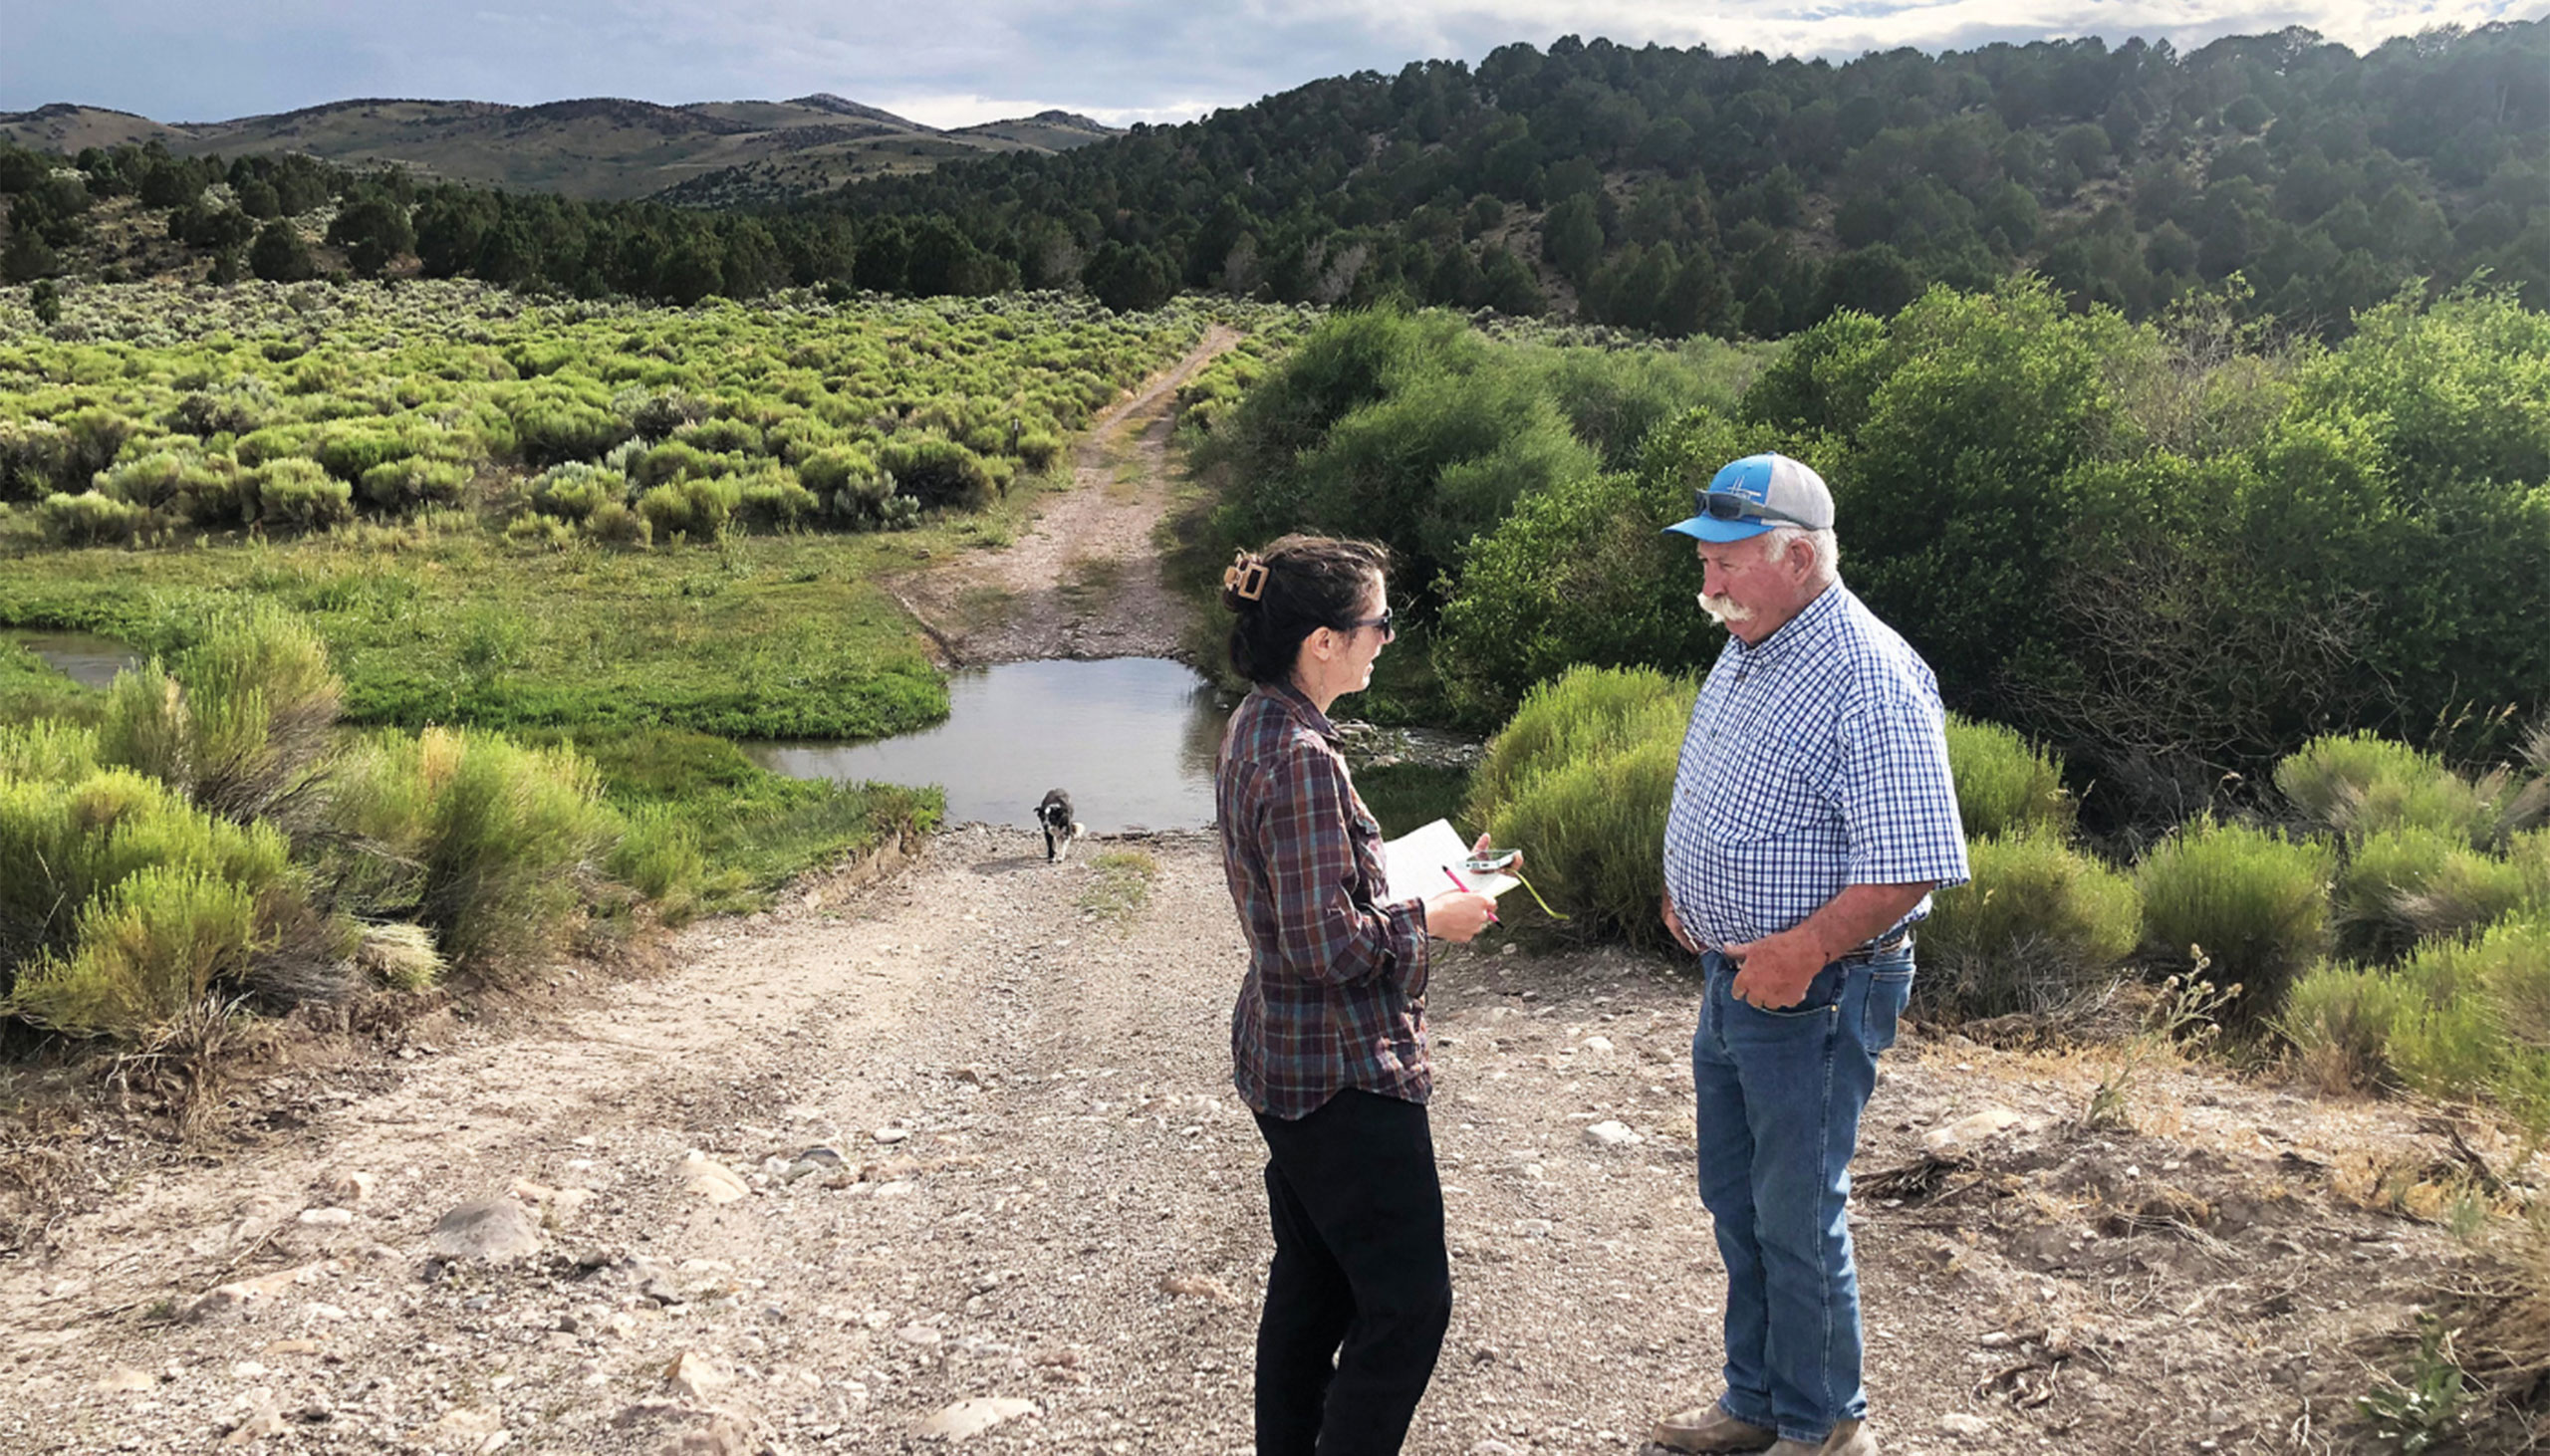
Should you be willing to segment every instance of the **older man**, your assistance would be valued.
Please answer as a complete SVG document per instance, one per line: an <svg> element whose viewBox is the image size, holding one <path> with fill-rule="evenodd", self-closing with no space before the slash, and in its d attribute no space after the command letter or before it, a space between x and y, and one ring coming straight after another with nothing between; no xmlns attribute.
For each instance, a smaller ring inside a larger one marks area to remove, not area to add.
<svg viewBox="0 0 2550 1456"><path fill-rule="evenodd" d="M1927 912L1929 891L1967 878L1935 678L1916 653L1839 582L1832 497L1820 476L1796 459L1765 453L1727 464L1699 494L1698 514L1667 529L1695 538L1703 579L1700 603L1731 634L1700 690L1682 748L1665 837L1663 920L1678 942L1701 957L1706 981L1693 1046L1698 1183L1727 1270L1724 1393L1711 1405L1666 1416L1653 1433L1658 1446L1691 1453L1771 1450L1775 1456L1875 1456L1862 1377L1863 1338L1847 1203L1858 1124L1913 978L1912 927Z"/></svg>

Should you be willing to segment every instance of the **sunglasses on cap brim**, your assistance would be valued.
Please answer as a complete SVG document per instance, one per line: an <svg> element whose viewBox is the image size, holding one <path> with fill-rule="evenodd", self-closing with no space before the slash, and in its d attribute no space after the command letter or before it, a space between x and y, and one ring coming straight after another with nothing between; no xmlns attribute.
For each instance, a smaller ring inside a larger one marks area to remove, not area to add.
<svg viewBox="0 0 2550 1456"><path fill-rule="evenodd" d="M1699 498L1700 512L1708 518L1721 521L1764 520L1813 529L1806 522L1740 494L1719 492L1701 492Z"/></svg>

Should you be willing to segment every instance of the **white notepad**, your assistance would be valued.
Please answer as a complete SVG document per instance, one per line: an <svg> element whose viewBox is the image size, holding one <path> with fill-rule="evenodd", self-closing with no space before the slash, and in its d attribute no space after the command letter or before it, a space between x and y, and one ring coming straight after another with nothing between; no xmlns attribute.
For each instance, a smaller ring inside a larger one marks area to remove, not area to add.
<svg viewBox="0 0 2550 1456"><path fill-rule="evenodd" d="M1424 898L1453 889L1464 889L1494 897L1521 882L1516 876L1499 873L1476 873L1463 866L1470 853L1469 846L1446 820L1439 819L1384 845L1388 899Z"/></svg>

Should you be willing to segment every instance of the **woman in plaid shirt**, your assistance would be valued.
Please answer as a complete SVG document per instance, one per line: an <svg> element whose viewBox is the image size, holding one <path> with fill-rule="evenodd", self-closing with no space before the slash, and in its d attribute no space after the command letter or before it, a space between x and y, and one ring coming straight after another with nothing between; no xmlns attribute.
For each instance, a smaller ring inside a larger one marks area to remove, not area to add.
<svg viewBox="0 0 2550 1456"><path fill-rule="evenodd" d="M1233 668L1256 684L1231 718L1220 749L1215 797L1227 876L1252 954L1233 1014L1234 1084L1253 1109L1270 1153L1265 1175L1275 1249L1258 1338L1255 1407L1257 1456L1327 1456L1397 1452L1436 1359L1451 1308L1442 1201L1424 1104L1430 1090L1423 1019L1428 936L1466 942L1494 917L1492 900L1453 890L1424 899L1386 900L1380 826L1357 795L1326 711L1337 697L1369 686L1374 660L1393 635L1382 548L1364 543L1288 535L1257 555L1244 553L1225 575L1223 603L1238 617L1229 641Z"/></svg>

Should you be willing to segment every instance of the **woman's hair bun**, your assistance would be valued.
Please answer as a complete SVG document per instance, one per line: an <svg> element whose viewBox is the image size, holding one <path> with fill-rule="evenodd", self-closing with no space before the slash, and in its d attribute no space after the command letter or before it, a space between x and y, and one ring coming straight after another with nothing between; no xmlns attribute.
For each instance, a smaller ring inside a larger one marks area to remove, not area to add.
<svg viewBox="0 0 2550 1456"><path fill-rule="evenodd" d="M1226 609L1241 613L1251 609L1263 599L1268 573L1266 563L1254 553L1242 550L1236 553L1232 565L1224 571L1222 583L1222 601Z"/></svg>

